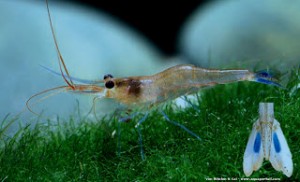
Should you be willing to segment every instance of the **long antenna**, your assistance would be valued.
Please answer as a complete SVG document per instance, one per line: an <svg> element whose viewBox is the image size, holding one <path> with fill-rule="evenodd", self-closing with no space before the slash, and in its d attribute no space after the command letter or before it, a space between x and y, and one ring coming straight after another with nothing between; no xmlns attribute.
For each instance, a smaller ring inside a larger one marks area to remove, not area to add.
<svg viewBox="0 0 300 182"><path fill-rule="evenodd" d="M75 88L75 86L70 76L66 66L64 62L63 58L60 52L57 40L55 34L53 26L50 12L48 2L48 0L46 0L47 9L48 13L48 16L50 24L51 30L55 45L58 57L58 60L61 74L66 83L74 90ZM68 79L66 78L64 72L63 74L62 66L65 72L68 77Z"/></svg>

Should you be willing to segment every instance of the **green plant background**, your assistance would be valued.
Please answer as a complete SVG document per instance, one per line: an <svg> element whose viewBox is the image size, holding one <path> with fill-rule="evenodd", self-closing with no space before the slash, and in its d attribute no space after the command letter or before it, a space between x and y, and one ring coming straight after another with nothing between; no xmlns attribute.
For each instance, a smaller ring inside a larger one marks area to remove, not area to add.
<svg viewBox="0 0 300 182"><path fill-rule="evenodd" d="M202 140L197 140L182 129L165 121L162 115L156 110L151 111L149 117L141 126L143 138L143 143L146 160L141 159L137 130L135 126L138 119L133 119L129 122L120 124L116 118L104 118L99 121L95 121L83 119L77 124L75 117L66 122L60 121L57 126L49 121L49 125L37 124L34 128L30 126L23 128L13 137L7 138L4 134L5 127L0 131L1 137L0 164L0 181L147 181L204 181L210 178L235 178L240 181L245 176L242 169L243 155L252 127L253 122L257 119L259 102L274 102L275 112L275 118L279 121L293 155L294 171L292 177L288 178L281 173L274 170L269 162L265 161L261 169L252 174L250 178L278 178L282 180L299 181L300 149L299 145L300 127L300 90L295 88L299 83L299 73L295 72L285 90L276 87L249 82L221 85L200 91L195 102L185 109L174 111L170 102L164 109L170 119L179 122L200 136ZM118 126L122 130L118 136Z"/></svg>

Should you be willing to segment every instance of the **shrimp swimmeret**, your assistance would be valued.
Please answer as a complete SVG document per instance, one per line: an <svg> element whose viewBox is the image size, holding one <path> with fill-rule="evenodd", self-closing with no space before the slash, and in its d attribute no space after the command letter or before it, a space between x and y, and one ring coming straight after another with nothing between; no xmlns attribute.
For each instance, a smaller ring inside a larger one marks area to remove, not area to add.
<svg viewBox="0 0 300 182"><path fill-rule="evenodd" d="M62 56L59 50L58 44L55 36L47 0L46 1L49 21L56 49L58 56L58 60L60 68L60 73L67 84L67 86L62 86L54 88L41 92L30 97L26 104L30 112L29 101L33 98L49 91L57 90L59 92L69 91L73 92L90 94L95 95L95 99L106 98L114 99L129 108L133 108L137 107L146 109L164 102L181 96L198 92L200 88L217 85L218 84L226 84L241 81L251 81L278 86L281 86L279 84L273 81L273 79L268 72L262 72L254 73L248 70L242 70L236 69L228 70L206 69L188 64L174 66L156 74L148 76L140 76L120 78L115 78L109 74L105 75L103 80L95 81L88 84L74 84L72 80L77 81L70 76ZM172 121L162 112L166 120L180 127L199 139L200 139L197 135L178 123ZM147 113L138 123L137 127L146 119Z"/></svg>

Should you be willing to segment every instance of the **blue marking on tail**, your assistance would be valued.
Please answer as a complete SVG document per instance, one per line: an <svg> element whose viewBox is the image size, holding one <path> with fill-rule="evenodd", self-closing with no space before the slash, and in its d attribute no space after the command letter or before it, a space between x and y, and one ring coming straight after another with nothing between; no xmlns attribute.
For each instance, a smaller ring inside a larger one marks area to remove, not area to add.
<svg viewBox="0 0 300 182"><path fill-rule="evenodd" d="M253 149L255 153L259 153L261 145L261 134L258 132L255 139Z"/></svg>
<svg viewBox="0 0 300 182"><path fill-rule="evenodd" d="M273 135L273 141L276 153L279 153L281 150L281 146L279 141L278 138L277 134L274 132Z"/></svg>
<svg viewBox="0 0 300 182"><path fill-rule="evenodd" d="M271 85L277 86L283 88L284 88L283 86L276 82L276 79L274 77L274 72L273 74L270 70L266 71L268 70L264 70L262 71L256 72L255 79L255 81L261 83Z"/></svg>
<svg viewBox="0 0 300 182"><path fill-rule="evenodd" d="M274 78L275 74L272 70L261 70L257 72L256 71L256 75L262 77L272 79L270 78Z"/></svg>
<svg viewBox="0 0 300 182"><path fill-rule="evenodd" d="M273 81L268 80L263 78L256 78L256 81L260 83L271 85L276 85L274 86L283 87L281 85Z"/></svg>

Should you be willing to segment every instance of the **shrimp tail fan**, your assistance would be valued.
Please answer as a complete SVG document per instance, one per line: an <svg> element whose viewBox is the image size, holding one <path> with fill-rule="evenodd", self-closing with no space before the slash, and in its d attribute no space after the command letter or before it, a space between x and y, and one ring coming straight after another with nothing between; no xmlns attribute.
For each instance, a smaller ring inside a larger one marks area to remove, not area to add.
<svg viewBox="0 0 300 182"><path fill-rule="evenodd" d="M269 85L273 85L281 88L285 88L279 83L279 81L275 75L276 75L274 71L270 70L262 70L257 72L256 72L254 77L254 81L265 84Z"/></svg>

